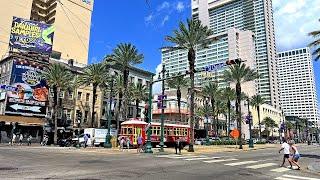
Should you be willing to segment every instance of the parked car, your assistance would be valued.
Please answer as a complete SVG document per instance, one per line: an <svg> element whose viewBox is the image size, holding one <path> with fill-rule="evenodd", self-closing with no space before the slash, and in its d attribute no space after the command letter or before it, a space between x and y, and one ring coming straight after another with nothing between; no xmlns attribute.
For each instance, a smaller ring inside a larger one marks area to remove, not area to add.
<svg viewBox="0 0 320 180"><path fill-rule="evenodd" d="M204 138L200 138L195 140L195 145L201 145L205 144L206 139Z"/></svg>

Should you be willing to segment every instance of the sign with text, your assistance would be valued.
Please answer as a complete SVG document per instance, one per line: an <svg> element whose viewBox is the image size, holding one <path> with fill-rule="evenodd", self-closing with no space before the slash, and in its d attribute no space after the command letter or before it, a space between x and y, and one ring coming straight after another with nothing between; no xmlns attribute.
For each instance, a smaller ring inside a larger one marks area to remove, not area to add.
<svg viewBox="0 0 320 180"><path fill-rule="evenodd" d="M46 116L46 104L48 97L48 89L45 80L41 79L41 73L43 70L43 66L37 63L32 62L24 60L14 60L13 63L11 83L13 87L17 88L17 91L7 91L7 99L6 112L21 114L29 113L40 116Z"/></svg>
<svg viewBox="0 0 320 180"><path fill-rule="evenodd" d="M16 17L13 17L12 27L11 28L10 43L10 47L18 49L24 49L22 50L32 51L45 54L50 54L52 51L52 47L54 31L54 27L51 25L34 21L24 19Z"/></svg>

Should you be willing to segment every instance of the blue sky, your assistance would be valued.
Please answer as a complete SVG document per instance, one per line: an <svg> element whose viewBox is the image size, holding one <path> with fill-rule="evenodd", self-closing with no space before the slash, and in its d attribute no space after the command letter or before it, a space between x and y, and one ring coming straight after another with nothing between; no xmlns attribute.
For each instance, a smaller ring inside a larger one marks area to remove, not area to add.
<svg viewBox="0 0 320 180"><path fill-rule="evenodd" d="M171 34L172 30L177 28L178 22L186 19L191 16L190 5L191 0L149 0L149 5L143 0L95 0L94 9L92 19L92 23L89 58L89 63L99 62L105 54L110 54L113 48L120 42L130 42L134 44L145 57L143 64L138 66L148 70L154 72L161 61L161 57L160 48L168 44L164 41L164 37ZM316 29L320 29L319 17L320 7L319 2L312 0L273 0L276 37L277 50L281 51L296 48L305 47L312 39L306 33ZM320 62L314 63L318 94L318 99L320 99L320 73L318 73L320 69Z"/></svg>

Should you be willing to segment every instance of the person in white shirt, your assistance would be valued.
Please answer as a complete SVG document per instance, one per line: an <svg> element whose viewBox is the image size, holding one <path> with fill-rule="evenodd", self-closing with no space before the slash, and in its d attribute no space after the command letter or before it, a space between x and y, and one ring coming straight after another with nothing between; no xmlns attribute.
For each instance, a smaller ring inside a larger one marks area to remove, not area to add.
<svg viewBox="0 0 320 180"><path fill-rule="evenodd" d="M287 159L289 163L291 168L292 168L292 164L290 160L289 161L290 150L290 146L286 141L285 139L281 146L281 150L280 148L279 153L283 150L283 154L284 153L282 165L279 166L283 167L285 163L286 158Z"/></svg>

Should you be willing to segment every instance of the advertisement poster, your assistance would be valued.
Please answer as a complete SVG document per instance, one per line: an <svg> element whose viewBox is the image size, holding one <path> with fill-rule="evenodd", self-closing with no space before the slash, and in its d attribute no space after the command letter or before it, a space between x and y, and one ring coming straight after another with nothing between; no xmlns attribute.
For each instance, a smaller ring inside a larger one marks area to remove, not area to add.
<svg viewBox="0 0 320 180"><path fill-rule="evenodd" d="M17 87L18 91L7 91L7 101L6 112L17 114L27 114L41 116L46 116L46 104L48 97L48 88L45 81L41 79L41 73L43 69L43 66L37 63L32 62L24 60L14 60L13 65L11 81L11 86Z"/></svg>
<svg viewBox="0 0 320 180"><path fill-rule="evenodd" d="M13 17L12 27L11 28L10 43L10 47L31 51L32 51L45 54L50 54L52 51L52 47L54 31L54 27L51 25L46 24L34 21L24 19L16 17Z"/></svg>

